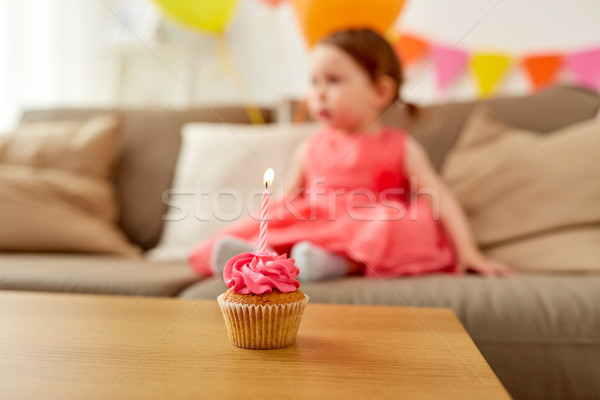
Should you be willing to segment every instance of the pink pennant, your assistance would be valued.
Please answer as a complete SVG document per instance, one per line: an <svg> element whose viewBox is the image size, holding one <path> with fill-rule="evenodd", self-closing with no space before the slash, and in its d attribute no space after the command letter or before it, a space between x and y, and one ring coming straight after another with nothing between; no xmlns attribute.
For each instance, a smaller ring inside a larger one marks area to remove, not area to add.
<svg viewBox="0 0 600 400"><path fill-rule="evenodd" d="M567 64L569 68L575 75L576 82L580 85L596 90L600 89L600 48L591 49L570 54L567 59Z"/></svg>
<svg viewBox="0 0 600 400"><path fill-rule="evenodd" d="M433 60L436 67L436 81L437 87L440 92L444 91L465 71L467 64L467 53L462 50L442 45L433 45L432 52Z"/></svg>

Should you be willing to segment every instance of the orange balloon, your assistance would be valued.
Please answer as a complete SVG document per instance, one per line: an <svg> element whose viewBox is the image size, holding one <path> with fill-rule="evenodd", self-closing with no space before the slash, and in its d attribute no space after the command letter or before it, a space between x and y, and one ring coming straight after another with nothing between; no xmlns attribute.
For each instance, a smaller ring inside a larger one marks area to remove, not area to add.
<svg viewBox="0 0 600 400"><path fill-rule="evenodd" d="M385 36L387 31L395 21L403 8L406 0L293 0L294 7L306 39L310 47L314 46L319 40L336 31L354 28L370 28Z"/></svg>

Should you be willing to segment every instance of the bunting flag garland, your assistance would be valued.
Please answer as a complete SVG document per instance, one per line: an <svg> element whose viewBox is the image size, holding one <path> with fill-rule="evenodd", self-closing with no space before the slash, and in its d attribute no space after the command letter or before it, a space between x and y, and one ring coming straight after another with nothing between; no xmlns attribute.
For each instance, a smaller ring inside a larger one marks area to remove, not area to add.
<svg viewBox="0 0 600 400"><path fill-rule="evenodd" d="M399 38L395 46L396 51L404 64L409 65L418 62L426 56L429 49L429 43L421 38L408 34L402 34Z"/></svg>
<svg viewBox="0 0 600 400"><path fill-rule="evenodd" d="M393 31L388 36L404 65L412 66L428 58L433 66L435 73L436 86L439 92L447 91L468 69L474 78L481 96L486 97L491 95L496 91L505 75L512 65L519 65L528 78L533 90L538 90L556 83L561 75L563 69L571 70L576 84L595 90L600 90L600 46L582 51L513 55L505 53L482 52L475 49L471 51L441 43L435 43L418 35L413 33Z"/></svg>
<svg viewBox="0 0 600 400"><path fill-rule="evenodd" d="M487 53L480 53L473 56L471 63L471 67L477 80L481 96L486 97L493 94L495 88L509 66L511 61L509 56L501 54Z"/></svg>
<svg viewBox="0 0 600 400"><path fill-rule="evenodd" d="M434 61L436 77L436 84L438 91L442 92L446 90L457 78L463 74L467 66L468 54L463 50L441 45L432 46L432 56Z"/></svg>
<svg viewBox="0 0 600 400"><path fill-rule="evenodd" d="M567 59L567 63L571 71L575 74L575 78L578 84L596 90L600 89L600 48L587 50L571 54Z"/></svg>
<svg viewBox="0 0 600 400"><path fill-rule="evenodd" d="M538 90L551 85L556 82L559 73L563 63L562 56L558 54L547 54L545 55L539 55L525 56L522 61L523 66L527 73L532 86L537 90Z"/></svg>

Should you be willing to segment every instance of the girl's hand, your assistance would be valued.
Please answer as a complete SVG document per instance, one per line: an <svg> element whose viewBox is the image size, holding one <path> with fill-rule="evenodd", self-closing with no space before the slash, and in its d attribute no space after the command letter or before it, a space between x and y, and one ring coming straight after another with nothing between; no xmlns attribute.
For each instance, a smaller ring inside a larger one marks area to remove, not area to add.
<svg viewBox="0 0 600 400"><path fill-rule="evenodd" d="M466 215L460 205L431 164L423 147L414 139L409 136L406 153L407 157L405 168L408 176L415 177L418 181L418 189L423 188L433 189L439 196L439 214L442 225L459 254L456 273L460 274L471 270L486 276L505 276L514 274L514 270L500 262L489 259L479 251L469 225Z"/></svg>
<svg viewBox="0 0 600 400"><path fill-rule="evenodd" d="M509 276L515 274L515 270L509 267L502 262L487 258L485 255L478 251L473 251L460 256L459 256L457 264L456 274L462 274L470 270L488 277L497 276Z"/></svg>

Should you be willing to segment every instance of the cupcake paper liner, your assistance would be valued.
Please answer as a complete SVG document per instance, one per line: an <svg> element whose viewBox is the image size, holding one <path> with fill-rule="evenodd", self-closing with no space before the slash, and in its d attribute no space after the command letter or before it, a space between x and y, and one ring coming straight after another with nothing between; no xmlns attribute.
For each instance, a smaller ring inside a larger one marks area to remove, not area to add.
<svg viewBox="0 0 600 400"><path fill-rule="evenodd" d="M296 338L304 309L310 298L305 293L305 298L299 301L284 304L254 305L240 304L223 301L223 293L217 299L223 314L230 340L236 346L249 349L274 349L286 347L295 343Z"/></svg>

